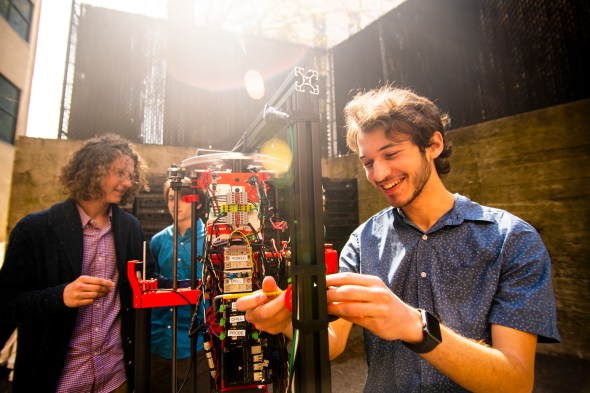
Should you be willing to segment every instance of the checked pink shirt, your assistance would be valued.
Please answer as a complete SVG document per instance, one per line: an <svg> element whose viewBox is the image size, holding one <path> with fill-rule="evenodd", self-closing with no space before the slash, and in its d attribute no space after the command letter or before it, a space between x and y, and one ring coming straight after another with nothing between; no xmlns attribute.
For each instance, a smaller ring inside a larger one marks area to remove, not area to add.
<svg viewBox="0 0 590 393"><path fill-rule="evenodd" d="M106 296L97 300L92 305L79 307L76 325L69 347L64 368L58 384L57 392L111 392L120 386L126 381L121 336L120 305L117 287ZM102 228L98 228L95 222L78 206L83 228L83 258L81 274L108 279L115 283L119 282L113 233L111 229L111 212L109 212L109 222Z"/></svg>

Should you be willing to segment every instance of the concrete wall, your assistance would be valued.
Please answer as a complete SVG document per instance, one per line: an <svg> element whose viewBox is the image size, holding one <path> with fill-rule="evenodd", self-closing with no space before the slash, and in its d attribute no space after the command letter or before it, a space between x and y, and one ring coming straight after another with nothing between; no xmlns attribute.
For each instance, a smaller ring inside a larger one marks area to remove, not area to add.
<svg viewBox="0 0 590 393"><path fill-rule="evenodd" d="M590 359L590 339L584 330L590 324L590 141L590 99L450 131L448 137L455 147L451 172L443 181L450 191L461 193L482 204L506 209L529 222L538 230L547 247L552 259L553 277L558 309L558 323L562 339L562 344L541 344L538 352ZM386 206L383 198L365 179L364 171L356 156L348 156L323 161L324 176L335 178L357 178L359 194L359 222L363 221Z"/></svg>
<svg viewBox="0 0 590 393"><path fill-rule="evenodd" d="M590 100L584 100L461 129L451 132L448 137L456 147L452 163L453 167L445 183L450 190L458 191L483 204L505 209L526 220L538 230L547 247L552 259L553 276L558 310L558 322L563 341L560 345L541 345L540 351L548 353L559 353L590 360L590 337L583 332L590 323L590 144Z"/></svg>
<svg viewBox="0 0 590 393"><path fill-rule="evenodd" d="M4 175L0 177L0 245L6 241L6 227L8 216L11 185L12 181L13 165L15 149L14 146L8 144L0 141L0 173ZM3 253L1 253L0 260L3 256Z"/></svg>
<svg viewBox="0 0 590 393"><path fill-rule="evenodd" d="M26 214L47 208L53 204L66 198L58 181L60 170L70 155L83 145L84 141L48 139L21 137L17 139L14 163L13 178L8 225L8 231ZM195 155L195 149L191 148L173 147L154 145L138 145L136 147L141 157L146 161L150 173L165 174L170 165Z"/></svg>

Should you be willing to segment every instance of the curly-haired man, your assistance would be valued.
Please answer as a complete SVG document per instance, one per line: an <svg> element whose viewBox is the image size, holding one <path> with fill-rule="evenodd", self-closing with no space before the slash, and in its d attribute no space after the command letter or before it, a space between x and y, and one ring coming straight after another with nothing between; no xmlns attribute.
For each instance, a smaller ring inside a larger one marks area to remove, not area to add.
<svg viewBox="0 0 590 393"><path fill-rule="evenodd" d="M107 134L87 141L61 170L60 181L69 195L68 199L45 210L28 215L19 221L11 232L4 263L0 272L0 313L4 322L18 325L18 345L13 384L13 392L124 392L133 390L134 342L135 315L132 306L132 292L126 274L126 261L142 259L144 237L139 221L117 205L131 201L140 189L146 185L142 161L131 144L118 136Z"/></svg>

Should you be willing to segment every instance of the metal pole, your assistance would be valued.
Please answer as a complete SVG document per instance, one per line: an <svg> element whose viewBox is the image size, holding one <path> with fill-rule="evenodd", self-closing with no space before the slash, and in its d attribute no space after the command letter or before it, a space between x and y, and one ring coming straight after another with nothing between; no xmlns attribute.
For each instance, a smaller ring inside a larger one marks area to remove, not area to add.
<svg viewBox="0 0 590 393"><path fill-rule="evenodd" d="M198 224L197 207L199 202L193 200L191 206L191 274L191 289L196 289L197 283L197 260L196 262L198 248L197 245L197 236ZM190 350L191 364L192 366L189 372L192 377L191 380L191 391L194 393L197 391L196 370L197 363L196 348L198 337L198 332L191 337L191 346ZM199 310L198 301L195 305L191 305L191 315L192 315ZM193 187L192 192L193 196L197 194L195 189ZM197 320L198 322L198 315Z"/></svg>
<svg viewBox="0 0 590 393"><path fill-rule="evenodd" d="M171 182L171 189L174 189L174 212L173 235L173 259L172 263L173 271L173 276L172 289L175 291L178 287L178 274L177 272L178 268L177 264L178 260L178 207L179 189L181 185L181 182ZM174 393L177 391L177 364L176 360L177 356L177 307L173 305L172 310L172 371L171 392Z"/></svg>
<svg viewBox="0 0 590 393"><path fill-rule="evenodd" d="M319 134L319 123L310 121L296 124L294 132L294 167L295 173L294 192L296 196L294 213L296 218L295 223L295 265L293 277L293 326L298 330L299 344L297 350L298 362L295 369L295 392L331 392L331 380L327 328L328 324L324 253L323 218L321 172L321 148ZM299 107L303 102L297 102L297 95L294 104Z"/></svg>
<svg viewBox="0 0 590 393"><path fill-rule="evenodd" d="M136 361L134 374L135 386L134 390L138 393L149 393L150 373L150 345L151 309L147 308L135 309L136 316L135 329L135 361Z"/></svg>
<svg viewBox="0 0 590 393"><path fill-rule="evenodd" d="M294 183L288 191L295 196L294 201L286 200L295 230L295 242L291 243L294 257L292 268L293 288L293 326L297 329L299 336L294 382L296 392L307 393L324 393L331 392L331 382L327 328L328 324L324 253L323 209L322 204L321 171L321 152L318 72L295 67L265 107L263 111L245 132L232 151L253 151L285 127L285 121L268 116L267 108L270 107L288 115L290 124L293 128L294 147L292 168Z"/></svg>

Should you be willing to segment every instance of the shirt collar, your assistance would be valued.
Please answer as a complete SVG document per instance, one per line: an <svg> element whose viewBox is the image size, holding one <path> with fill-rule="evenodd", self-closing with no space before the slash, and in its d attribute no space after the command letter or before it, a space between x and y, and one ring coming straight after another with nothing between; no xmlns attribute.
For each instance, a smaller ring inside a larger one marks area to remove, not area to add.
<svg viewBox="0 0 590 393"><path fill-rule="evenodd" d="M494 221L489 209L479 204L472 201L468 198L459 194L455 194L455 203L453 207L445 216L447 221L444 223L450 225L457 225L464 221L486 221L490 222Z"/></svg>
<svg viewBox="0 0 590 393"><path fill-rule="evenodd" d="M472 201L468 198L457 193L455 195L455 202L452 208L439 219L435 225L433 225L429 232L435 231L446 225L459 225L464 221L483 221L492 222L493 219L488 209ZM394 209L406 224L413 225L401 208Z"/></svg>
<svg viewBox="0 0 590 393"><path fill-rule="evenodd" d="M82 227L84 228L92 219L82 208L80 205L76 204L76 206L78 210L81 221ZM109 222L112 222L112 206L109 206L108 214Z"/></svg>
<svg viewBox="0 0 590 393"><path fill-rule="evenodd" d="M191 236L192 230L190 226L186 229L184 235L178 234L179 236L179 238L186 238ZM167 228L170 236L173 236L174 226L173 224Z"/></svg>

